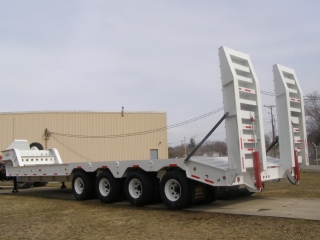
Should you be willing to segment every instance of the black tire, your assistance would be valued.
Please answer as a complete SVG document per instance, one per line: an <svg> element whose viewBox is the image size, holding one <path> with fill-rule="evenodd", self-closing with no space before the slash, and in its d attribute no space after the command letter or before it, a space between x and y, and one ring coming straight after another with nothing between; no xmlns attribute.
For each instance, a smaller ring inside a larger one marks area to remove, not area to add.
<svg viewBox="0 0 320 240"><path fill-rule="evenodd" d="M208 204L212 202L216 201L216 188L212 186L206 185L206 199L198 201L196 204L199 205L204 204Z"/></svg>
<svg viewBox="0 0 320 240"><path fill-rule="evenodd" d="M72 189L74 196L77 200L84 200L88 199L92 197L94 193L94 184L92 178L89 174L82 171L79 171L74 174L72 181Z"/></svg>
<svg viewBox="0 0 320 240"><path fill-rule="evenodd" d="M18 182L17 185L18 189L26 189L31 187L32 185L33 187L33 182Z"/></svg>
<svg viewBox="0 0 320 240"><path fill-rule="evenodd" d="M30 149L35 148L37 148L39 150L43 150L44 149L42 145L43 144L41 144L37 142L34 142L30 144Z"/></svg>
<svg viewBox="0 0 320 240"><path fill-rule="evenodd" d="M120 189L121 191L120 183L119 179L114 178L111 172L109 171L102 171L98 176L96 180L96 192L99 199L104 203L111 203L118 200L120 195Z"/></svg>
<svg viewBox="0 0 320 240"><path fill-rule="evenodd" d="M189 206L191 202L191 192L190 179L187 178L184 172L180 171L170 171L165 174L162 178L160 184L160 195L163 202L169 209L176 210L184 208Z"/></svg>
<svg viewBox="0 0 320 240"><path fill-rule="evenodd" d="M137 206L142 206L148 204L151 200L153 193L153 186L152 181L148 175L148 174L142 171L132 171L127 177L125 183L125 194L127 199L132 205Z"/></svg>

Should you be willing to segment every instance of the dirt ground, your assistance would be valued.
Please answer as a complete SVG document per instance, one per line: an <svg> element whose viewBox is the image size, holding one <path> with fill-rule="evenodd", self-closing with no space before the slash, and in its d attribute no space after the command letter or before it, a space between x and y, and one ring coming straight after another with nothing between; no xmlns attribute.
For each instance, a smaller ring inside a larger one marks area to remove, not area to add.
<svg viewBox="0 0 320 240"><path fill-rule="evenodd" d="M308 220L223 214L218 213L179 211L172 211L163 209L137 208L130 206L111 204L104 204L93 201L79 201L17 195L0 195L1 229L1 239L112 239L320 239L320 222ZM290 185L284 181L277 183L267 183L265 191L250 197L261 196L308 198L320 198L320 175L303 173L300 185L294 186Z"/></svg>

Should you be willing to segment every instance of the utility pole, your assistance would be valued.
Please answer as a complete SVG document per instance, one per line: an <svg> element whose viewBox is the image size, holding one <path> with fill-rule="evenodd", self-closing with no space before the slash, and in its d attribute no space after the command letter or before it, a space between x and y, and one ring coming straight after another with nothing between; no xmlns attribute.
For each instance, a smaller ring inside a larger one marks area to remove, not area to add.
<svg viewBox="0 0 320 240"><path fill-rule="evenodd" d="M318 167L318 162L317 155L318 157L317 151L317 147L312 141L313 146L314 144L315 150L315 155L316 153L315 158L316 163L317 161L317 165ZM318 170L318 175L320 173Z"/></svg>
<svg viewBox="0 0 320 240"><path fill-rule="evenodd" d="M196 136L194 134L194 150L196 147L196 143L195 138ZM195 156L197 156L196 153L197 153L196 151Z"/></svg>
<svg viewBox="0 0 320 240"><path fill-rule="evenodd" d="M264 105L264 107L266 107L270 109L271 113L270 112L271 116L272 130L272 140L273 138L272 142L276 141L275 140L275 133L274 122L273 111L272 111L275 106L273 105ZM274 146L273 150L274 154L274 157L276 157L276 149Z"/></svg>
<svg viewBox="0 0 320 240"><path fill-rule="evenodd" d="M185 157L187 157L186 148L186 137L184 135L184 145L185 153Z"/></svg>

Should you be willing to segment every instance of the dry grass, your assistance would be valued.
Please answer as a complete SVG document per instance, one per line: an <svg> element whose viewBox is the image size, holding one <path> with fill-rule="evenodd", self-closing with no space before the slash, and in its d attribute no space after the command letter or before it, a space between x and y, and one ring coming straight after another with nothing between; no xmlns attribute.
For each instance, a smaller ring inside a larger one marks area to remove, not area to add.
<svg viewBox="0 0 320 240"><path fill-rule="evenodd" d="M290 184L283 178L280 182L266 183L265 186L265 190L260 193L254 194L253 196L279 197L305 198L320 198L320 174L314 173L301 173L301 180L298 185L294 185Z"/></svg>
<svg viewBox="0 0 320 240"><path fill-rule="evenodd" d="M130 207L132 206L106 205L89 201L85 202L24 196L2 195L0 201L2 215L1 228L1 238L6 239L110 239L259 239L317 239L320 233L320 223L316 221L277 218L234 215L200 212L174 211Z"/></svg>
<svg viewBox="0 0 320 240"><path fill-rule="evenodd" d="M236 215L202 212L174 211L158 209L142 208L112 204L107 205L94 201L88 201L82 202L71 200L54 199L10 194L11 195L0 195L1 229L0 238L5 239L132 239L319 239L320 233L320 222L308 220ZM266 190L256 196L307 197L319 198L320 180L320 175L314 174L302 174L302 181L300 185L292 186L284 182L266 184Z"/></svg>

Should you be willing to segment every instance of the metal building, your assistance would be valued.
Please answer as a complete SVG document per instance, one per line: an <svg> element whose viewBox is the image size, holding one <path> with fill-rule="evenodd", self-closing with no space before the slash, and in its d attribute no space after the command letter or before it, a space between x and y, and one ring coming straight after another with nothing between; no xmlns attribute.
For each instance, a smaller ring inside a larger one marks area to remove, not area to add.
<svg viewBox="0 0 320 240"><path fill-rule="evenodd" d="M165 112L65 112L16 112L14 113L0 113L0 149L3 150L7 148L14 139L27 139L29 143L38 142L42 144L44 148L57 148L64 163L68 163L72 162L125 160L168 159L168 153L167 132L166 128L167 124ZM47 128L47 134L44 133Z"/></svg>

